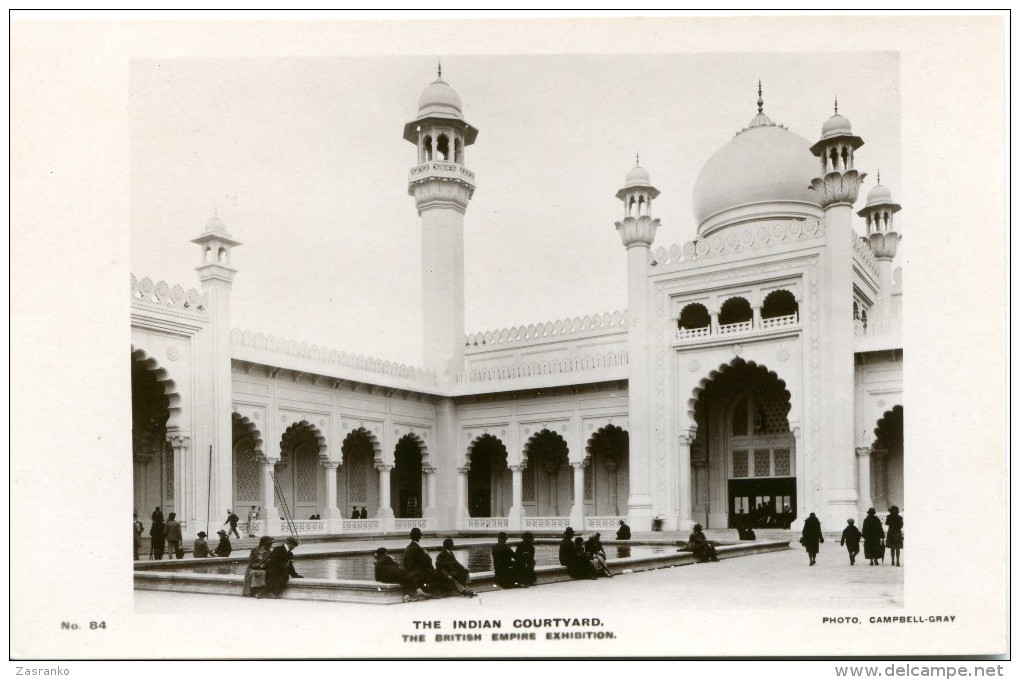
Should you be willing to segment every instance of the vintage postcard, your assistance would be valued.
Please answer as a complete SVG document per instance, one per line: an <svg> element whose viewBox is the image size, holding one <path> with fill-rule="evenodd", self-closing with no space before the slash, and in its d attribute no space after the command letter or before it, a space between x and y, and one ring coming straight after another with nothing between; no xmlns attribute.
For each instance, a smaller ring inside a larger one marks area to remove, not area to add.
<svg viewBox="0 0 1020 680"><path fill-rule="evenodd" d="M985 660L1008 655L1005 267L1005 16L712 16L354 19L340 15L15 17L11 25L11 659L300 659L612 657L897 659L948 656Z"/></svg>

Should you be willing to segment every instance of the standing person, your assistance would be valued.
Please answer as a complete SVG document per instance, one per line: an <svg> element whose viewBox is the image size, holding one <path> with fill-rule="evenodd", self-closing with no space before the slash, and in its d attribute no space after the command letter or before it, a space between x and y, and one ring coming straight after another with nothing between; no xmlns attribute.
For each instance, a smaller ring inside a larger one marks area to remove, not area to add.
<svg viewBox="0 0 1020 680"><path fill-rule="evenodd" d="M169 551L172 559L174 558L181 559L181 554L182 531L180 523L176 519L176 513L171 512L165 525L165 539L168 545Z"/></svg>
<svg viewBox="0 0 1020 680"><path fill-rule="evenodd" d="M809 566L814 566L816 563L816 557L819 550L819 544L824 542L820 522L813 511L805 521L802 532L801 543L805 548L810 559Z"/></svg>
<svg viewBox="0 0 1020 680"><path fill-rule="evenodd" d="M266 584L266 569L272 550L273 538L269 536L264 536L260 538L258 546L251 550L242 588L242 596L249 597L261 597L263 589Z"/></svg>
<svg viewBox="0 0 1020 680"><path fill-rule="evenodd" d="M572 545L572 552L567 567L568 574L575 579L596 579L595 570L585 550L584 540L581 536L577 536Z"/></svg>
<svg viewBox="0 0 1020 680"><path fill-rule="evenodd" d="M350 517L352 519L360 519L360 513L357 506L352 506L352 511Z"/></svg>
<svg viewBox="0 0 1020 680"><path fill-rule="evenodd" d="M503 588L512 588L517 587L517 583L514 566L514 553L512 548L507 544L508 536L505 532L500 532L497 537L497 544L491 548L491 554L496 584Z"/></svg>
<svg viewBox="0 0 1020 680"><path fill-rule="evenodd" d="M443 542L443 548L436 558L436 571L442 578L442 583L468 598L477 594L466 586L470 581L470 571L461 564L453 553L454 543L453 538L446 538Z"/></svg>
<svg viewBox="0 0 1020 680"><path fill-rule="evenodd" d="M889 514L885 523L888 528L886 536L886 546L890 549L892 566L900 567L900 552L903 547L903 535L902 531L903 523L903 519L899 512L898 507L894 505L889 508Z"/></svg>
<svg viewBox="0 0 1020 680"><path fill-rule="evenodd" d="M410 533L410 542L404 551L403 560L403 568L416 578L418 587L428 592L433 581L435 569L432 559L419 543L422 533L420 528L414 527Z"/></svg>
<svg viewBox="0 0 1020 680"><path fill-rule="evenodd" d="M876 512L874 508L868 508L867 515L862 524L862 535L864 542L864 557L870 561L869 565L874 566L878 564L878 560L882 559L884 551L882 541L885 535L880 518L876 517Z"/></svg>
<svg viewBox="0 0 1020 680"><path fill-rule="evenodd" d="M139 549L141 545L141 539L144 529L144 525L138 518L138 512L133 512L133 545L134 549L133 554L133 558L135 561L139 560Z"/></svg>
<svg viewBox="0 0 1020 680"><path fill-rule="evenodd" d="M559 551L558 555L561 566L568 566L573 558L574 551L573 544L574 530L569 526L564 530L563 538L559 545Z"/></svg>
<svg viewBox="0 0 1020 680"><path fill-rule="evenodd" d="M847 520L847 526L844 530L841 537L841 546L845 545L848 551L850 564L851 566L855 565L855 559L860 549L861 532L855 525L855 520L851 518Z"/></svg>
<svg viewBox="0 0 1020 680"><path fill-rule="evenodd" d="M290 578L303 578L303 576L297 573L293 565L293 549L299 545L299 541L293 535L285 540L284 544L273 548L266 566L266 586L264 596L275 598L280 596L288 584Z"/></svg>
<svg viewBox="0 0 1020 680"><path fill-rule="evenodd" d="M165 527L162 513L158 507L152 515L152 524L150 528L150 533L151 553L155 560L162 560L165 550Z"/></svg>
<svg viewBox="0 0 1020 680"><path fill-rule="evenodd" d="M398 565L392 557L388 555L388 550L384 547L378 547L374 555L374 579L382 583L399 584L404 590L403 602L413 601L423 598L428 599L430 596L418 587L417 577Z"/></svg>
<svg viewBox="0 0 1020 680"><path fill-rule="evenodd" d="M229 557L232 551L232 546L226 533L226 532L221 529L217 533L219 537L219 541L214 554L219 557Z"/></svg>
<svg viewBox="0 0 1020 680"><path fill-rule="evenodd" d="M604 548L600 540L600 533L596 532L585 542L585 550L591 562L596 574L604 574L609 577L613 576L608 567L606 555Z"/></svg>
<svg viewBox="0 0 1020 680"><path fill-rule="evenodd" d="M193 557L198 558L204 558L213 556L209 549L208 543L206 540L207 534L203 531L199 531L193 545Z"/></svg>
<svg viewBox="0 0 1020 680"><path fill-rule="evenodd" d="M248 512L247 519L248 524L247 527L247 537L253 537L256 535L253 530L254 524L258 517L258 510L256 506L252 506L250 511Z"/></svg>
<svg viewBox="0 0 1020 680"><path fill-rule="evenodd" d="M536 584L535 565L536 567L534 537L531 532L524 532L522 536L522 542L516 547L514 555L514 561L517 571L517 582L528 587Z"/></svg>
<svg viewBox="0 0 1020 680"><path fill-rule="evenodd" d="M622 518L619 522L619 528L617 531L616 536L617 540L630 540L631 536L631 530L630 528Z"/></svg>
<svg viewBox="0 0 1020 680"><path fill-rule="evenodd" d="M228 535L232 533L239 539L241 538L238 531L237 526L239 518L231 509L227 509L227 518L223 525L229 524Z"/></svg>

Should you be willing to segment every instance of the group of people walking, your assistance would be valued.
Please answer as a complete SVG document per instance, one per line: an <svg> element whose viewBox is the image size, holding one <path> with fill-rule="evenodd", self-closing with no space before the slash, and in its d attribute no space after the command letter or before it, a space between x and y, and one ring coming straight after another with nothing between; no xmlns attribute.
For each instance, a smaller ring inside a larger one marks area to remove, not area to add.
<svg viewBox="0 0 1020 680"><path fill-rule="evenodd" d="M869 509L860 529L855 526L855 519L849 518L841 536L840 545L845 546L848 552L850 565L855 565L862 539L864 543L864 559L869 560L869 566L876 566L880 561L884 562L886 548L890 551L890 565L900 567L900 553L903 547L903 519L897 506L891 506L885 522L885 529L874 508ZM824 542L820 522L813 512L805 521L801 541L809 556L809 566L815 566L820 543Z"/></svg>

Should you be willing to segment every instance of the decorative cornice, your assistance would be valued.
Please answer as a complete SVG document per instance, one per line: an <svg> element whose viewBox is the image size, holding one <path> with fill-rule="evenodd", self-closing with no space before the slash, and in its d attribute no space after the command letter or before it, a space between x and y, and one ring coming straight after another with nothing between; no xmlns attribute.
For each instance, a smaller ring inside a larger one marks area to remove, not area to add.
<svg viewBox="0 0 1020 680"><path fill-rule="evenodd" d="M675 244L668 248L662 247L655 249L651 256L650 266L659 268L674 267L693 262L700 262L710 258L750 252L779 246L786 243L822 238L825 232L825 226L816 218L803 219L779 220L739 230L727 230L726 234L715 234L708 237L699 237L680 246Z"/></svg>
<svg viewBox="0 0 1020 680"><path fill-rule="evenodd" d="M625 349L615 352L611 352L515 365L495 366L458 372L456 380L458 384L520 378L543 375L605 369L627 365L630 357Z"/></svg>
<svg viewBox="0 0 1020 680"><path fill-rule="evenodd" d="M854 168L843 172L837 171L827 172L824 177L812 179L810 187L818 194L819 202L823 209L835 205L844 204L851 205L857 200L861 183L868 174L859 173Z"/></svg>
<svg viewBox="0 0 1020 680"><path fill-rule="evenodd" d="M162 280L154 284L149 277L145 277L139 281L134 274L130 274L130 292L132 303L139 303L163 308L189 312L191 314L205 316L208 310L208 296L204 293L200 293L193 287L186 291L180 284L172 287L166 282Z"/></svg>

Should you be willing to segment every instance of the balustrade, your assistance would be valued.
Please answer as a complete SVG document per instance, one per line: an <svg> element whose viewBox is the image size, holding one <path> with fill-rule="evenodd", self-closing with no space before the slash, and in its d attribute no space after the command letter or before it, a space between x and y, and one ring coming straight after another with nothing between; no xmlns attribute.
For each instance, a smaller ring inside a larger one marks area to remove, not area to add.
<svg viewBox="0 0 1020 680"><path fill-rule="evenodd" d="M588 531L596 530L601 531L614 530L618 528L621 520L625 520L626 516L589 516L585 518L583 530ZM606 538L613 538L615 535Z"/></svg>
<svg viewBox="0 0 1020 680"><path fill-rule="evenodd" d="M402 518L395 520L395 530L399 532L404 531L409 531L416 527L424 531L429 529L429 518Z"/></svg>
<svg viewBox="0 0 1020 680"><path fill-rule="evenodd" d="M379 519L344 519L342 523L342 528L344 532L355 532L380 531L381 526Z"/></svg>
<svg viewBox="0 0 1020 680"><path fill-rule="evenodd" d="M531 517L527 516L523 518L523 528L527 530L532 529L565 529L569 524L569 518L565 517Z"/></svg>
<svg viewBox="0 0 1020 680"><path fill-rule="evenodd" d="M720 325L713 331L712 326L690 329L682 328L675 330L675 341L679 343L706 340L713 337L741 335L768 332L800 327L799 312L795 314L778 317L762 318L757 328L753 320L729 324Z"/></svg>
<svg viewBox="0 0 1020 680"><path fill-rule="evenodd" d="M505 530L509 529L509 520L505 517L473 517L467 519L467 529L492 529Z"/></svg>

